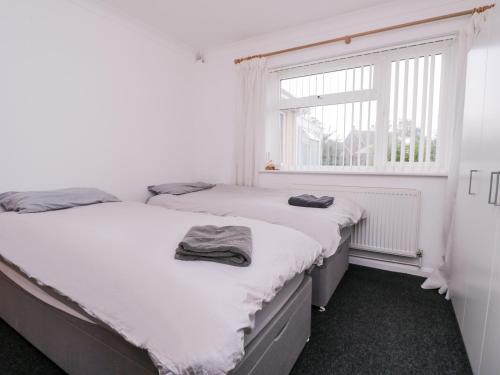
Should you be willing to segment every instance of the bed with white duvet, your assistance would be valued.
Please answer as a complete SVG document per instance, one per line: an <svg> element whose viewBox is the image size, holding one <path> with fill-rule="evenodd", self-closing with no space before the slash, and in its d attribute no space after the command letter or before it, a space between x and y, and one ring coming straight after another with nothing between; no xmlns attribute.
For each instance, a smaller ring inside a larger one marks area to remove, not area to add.
<svg viewBox="0 0 500 375"><path fill-rule="evenodd" d="M0 255L4 262L14 266L33 281L72 301L89 316L114 331L134 346L145 349L161 374L224 374L235 368L245 354L245 332L251 331L255 323L255 316L265 303L269 303L286 283L309 268L321 256L322 248L318 242L296 230L255 220L176 211L135 203L105 203L69 209L33 214L1 213L0 218ZM243 225L251 228L253 240L252 265L244 268L203 261L189 262L174 259L175 248L191 226L206 225Z"/></svg>
<svg viewBox="0 0 500 375"><path fill-rule="evenodd" d="M325 209L299 207L288 205L288 198L298 192L294 191L218 184L212 188L182 195L163 194L155 195L148 200L148 204L183 211L206 213L223 216L244 217L281 225L298 230L322 244L322 257L318 260L317 267L313 272L313 304L322 307L326 305L340 281L348 266L348 251L351 228L362 219L365 213L363 208L353 201L344 197L335 197L333 205Z"/></svg>

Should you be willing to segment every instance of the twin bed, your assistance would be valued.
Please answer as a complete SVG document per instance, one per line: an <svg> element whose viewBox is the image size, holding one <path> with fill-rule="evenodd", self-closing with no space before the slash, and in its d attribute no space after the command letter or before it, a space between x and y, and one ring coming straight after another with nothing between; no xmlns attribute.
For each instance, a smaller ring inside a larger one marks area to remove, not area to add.
<svg viewBox="0 0 500 375"><path fill-rule="evenodd" d="M310 335L310 308L314 294L322 302L334 291L322 291L321 287L336 284L339 274L330 279L328 273L338 268L343 275L344 264L340 257L347 253L348 235L343 243L339 228L331 228L337 235L340 249L330 254L318 240L278 220L284 213L274 213L273 220L263 221L252 215L216 215L169 207L158 207L160 199L154 196L147 205L136 203L106 203L36 214L20 215L10 212L0 214L0 316L69 374L224 374L288 374ZM207 262L185 262L174 260L173 252L184 234L192 225L244 225L252 228L254 251L251 267L242 268ZM193 198L206 191L189 194ZM221 189L213 188L212 193L219 194ZM316 282L316 295L312 286Z"/></svg>

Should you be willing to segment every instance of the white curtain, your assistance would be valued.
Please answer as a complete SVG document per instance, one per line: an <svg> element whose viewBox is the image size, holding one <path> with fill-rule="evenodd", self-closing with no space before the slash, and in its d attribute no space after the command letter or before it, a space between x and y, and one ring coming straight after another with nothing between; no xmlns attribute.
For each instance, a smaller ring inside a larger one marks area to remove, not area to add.
<svg viewBox="0 0 500 375"><path fill-rule="evenodd" d="M443 250L442 261L441 265L432 273L422 285L423 289L439 289L440 294L446 293L446 299L449 299L448 284L449 278L450 264L453 248L453 232L455 216L455 209L459 177L460 151L461 151L462 135L463 115L465 95L465 83L467 60L467 55L475 38L479 33L483 24L485 21L486 13L475 13L468 22L466 26L459 32L457 43L452 57L456 64L452 80L453 84L450 91L454 93L454 97L450 99L450 104L455 108L455 112L450 120L453 128L450 134L450 163L447 184L447 192L445 205L444 240L445 246Z"/></svg>
<svg viewBox="0 0 500 375"><path fill-rule="evenodd" d="M264 137L266 116L266 92L267 88L266 79L267 75L266 64L266 60L262 58L257 58L240 63L237 67L239 76L240 86L240 98L237 112L235 162L235 181L236 185L253 186L257 183L257 168L263 168L264 166L257 163L263 163L263 156L261 156L260 147Z"/></svg>

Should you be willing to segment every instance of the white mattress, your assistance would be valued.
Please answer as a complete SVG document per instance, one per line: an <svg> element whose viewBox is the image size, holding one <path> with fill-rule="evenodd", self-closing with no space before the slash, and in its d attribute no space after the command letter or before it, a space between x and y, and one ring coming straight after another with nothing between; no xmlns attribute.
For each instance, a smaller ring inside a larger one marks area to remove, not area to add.
<svg viewBox="0 0 500 375"><path fill-rule="evenodd" d="M90 323L95 324L93 320L79 312L75 309L69 306L55 298L17 271L16 271L0 259L0 273L2 273L20 287L35 297L49 305L72 316Z"/></svg>

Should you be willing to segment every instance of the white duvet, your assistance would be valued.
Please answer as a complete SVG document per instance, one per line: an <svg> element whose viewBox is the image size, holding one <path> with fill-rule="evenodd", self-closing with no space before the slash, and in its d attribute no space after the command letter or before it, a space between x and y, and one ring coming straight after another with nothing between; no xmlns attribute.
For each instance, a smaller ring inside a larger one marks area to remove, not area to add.
<svg viewBox="0 0 500 375"><path fill-rule="evenodd" d="M224 216L238 216L260 220L293 228L300 231L321 243L324 257L329 257L335 253L341 241L340 229L356 224L363 217L364 211L359 205L349 199L341 197L335 197L334 204L327 209L296 207L288 204L288 198L295 193L289 191L281 190L218 184L212 189L181 195L164 194L155 196L149 199L148 204L155 205L177 210L205 213Z"/></svg>
<svg viewBox="0 0 500 375"><path fill-rule="evenodd" d="M232 369L244 354L244 330L253 327L254 315L262 306L263 302L271 300L285 282L309 268L321 254L321 245L298 231L250 219L222 217L170 210L137 203L108 203L43 213L29 214L7 213L0 215L0 253L4 259L18 266L29 276L77 302L87 313L105 323L135 345L146 349L162 374L222 374ZM191 226L204 224L223 225L245 225L251 227L253 238L253 257L251 266L243 268L208 262L188 262L173 259L176 246Z"/></svg>

